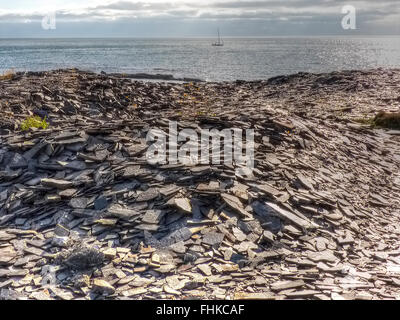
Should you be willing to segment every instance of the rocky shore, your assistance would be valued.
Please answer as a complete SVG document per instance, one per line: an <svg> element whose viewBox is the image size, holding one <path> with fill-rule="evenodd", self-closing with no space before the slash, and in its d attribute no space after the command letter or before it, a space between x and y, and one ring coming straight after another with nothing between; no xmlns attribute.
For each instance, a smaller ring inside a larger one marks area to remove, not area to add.
<svg viewBox="0 0 400 320"><path fill-rule="evenodd" d="M400 112L400 70L378 70L346 71L327 74L298 74L251 82L193 83L143 82L119 75L96 74L77 70L20 73L0 81L0 299L272 299L400 299L400 131L395 128L370 127L366 122L381 111ZM170 120L178 121L180 128L202 129L250 128L255 130L255 169L246 175L239 174L235 165L150 165L145 159L147 131L156 127L166 131ZM21 123L36 114L50 123L47 129L21 130Z"/></svg>

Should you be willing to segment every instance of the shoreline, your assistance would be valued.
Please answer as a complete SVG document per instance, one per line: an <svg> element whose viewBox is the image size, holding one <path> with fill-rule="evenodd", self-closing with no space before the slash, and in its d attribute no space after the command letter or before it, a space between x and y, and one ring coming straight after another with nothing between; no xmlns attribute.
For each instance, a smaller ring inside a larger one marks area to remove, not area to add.
<svg viewBox="0 0 400 320"><path fill-rule="evenodd" d="M178 82L176 83L185 82L206 82L205 80L197 78L189 77L176 77L171 74L147 73L122 73L110 72L108 73L103 71L99 72L89 70L85 70L76 68L67 68L63 69L58 69L38 71L19 71L15 72L15 76L36 75L40 76L46 73L63 72L67 72L73 70L77 72L91 74L101 75L105 75L111 77L125 78L127 79L155 81L172 82ZM12 67L9 71L14 70Z"/></svg>
<svg viewBox="0 0 400 320"><path fill-rule="evenodd" d="M276 80L280 80L298 78L331 76L338 75L363 74L367 75L376 72L396 72L400 71L400 67L396 68L391 68L379 67L377 68L355 69L346 69L334 71L320 72L310 72L300 71L295 73L275 75L264 79L258 79L246 80L242 79L217 81L200 79L195 77L176 77L172 74L148 73L144 72L132 73L95 71L76 68L67 68L36 71L20 71L14 72L16 76L32 75L39 76L49 73L60 73L72 71L84 74L91 74L100 76L102 75L110 77L123 78L137 80L148 80L156 82L158 81L175 83L192 82L217 83L228 83L245 82L249 83L260 82L265 82L272 83ZM7 71L14 71L13 67Z"/></svg>
<svg viewBox="0 0 400 320"><path fill-rule="evenodd" d="M216 299L400 299L399 275L400 171L400 130L375 128L359 122L373 117L380 111L398 111L400 107L400 69L377 69L362 71L342 71L321 74L303 73L255 81L177 83L144 81L111 75L69 69L19 74L8 80L0 80L0 266L0 284L10 298L47 299ZM246 176L237 173L238 165L149 165L146 159L146 135L152 127L167 131L169 121L178 121L179 128L208 129L255 129L255 169ZM33 115L46 116L49 128L21 131L22 122ZM49 270L53 285L47 291L41 276Z"/></svg>
<svg viewBox="0 0 400 320"><path fill-rule="evenodd" d="M270 77L303 71L322 72L330 72L342 69L358 69L384 67L388 68L400 66L397 52L399 39L364 39L357 40L348 38L341 40L326 39L315 37L315 39L259 40L255 39L233 40L227 46L217 49L210 46L215 39L192 41L157 40L153 41L139 40L75 40L9 40L2 43L3 52L10 57L1 68L14 67L21 71L47 71L52 69L76 67L85 70L99 72L104 71L108 73L147 73L153 77L156 73L172 75L176 78L192 78L210 81L265 80ZM360 60L353 48L357 48L365 53L366 59ZM22 56L17 59L12 56L14 47L19 48ZM375 48L386 49L394 54L381 55ZM74 57L74 54L82 55L82 58ZM335 56L331 57L330 52L334 52ZM247 65L240 61L249 61ZM184 49L184 57L180 52Z"/></svg>

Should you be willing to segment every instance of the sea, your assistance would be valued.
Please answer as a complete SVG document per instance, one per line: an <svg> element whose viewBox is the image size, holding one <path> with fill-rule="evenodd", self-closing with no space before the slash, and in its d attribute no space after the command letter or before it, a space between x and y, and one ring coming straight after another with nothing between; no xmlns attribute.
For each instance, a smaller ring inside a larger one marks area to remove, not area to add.
<svg viewBox="0 0 400 320"><path fill-rule="evenodd" d="M305 72L314 72L318 73L345 70L400 67L400 36L384 37L335 37L307 37L225 38L223 47L214 47L210 45L216 40L203 38L189 39L157 38L145 39L115 38L99 39L0 39L0 73L13 68L16 71L41 71L65 68L76 68L89 71L113 73L141 73L171 75L177 78L188 77L211 81L255 80L266 79L274 76Z"/></svg>

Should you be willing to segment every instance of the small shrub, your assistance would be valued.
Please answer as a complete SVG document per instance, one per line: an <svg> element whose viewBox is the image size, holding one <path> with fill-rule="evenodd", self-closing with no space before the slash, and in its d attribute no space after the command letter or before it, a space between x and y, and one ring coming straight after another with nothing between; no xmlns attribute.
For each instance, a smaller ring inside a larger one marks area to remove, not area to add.
<svg viewBox="0 0 400 320"><path fill-rule="evenodd" d="M373 118L369 118L365 117L363 118L355 119L355 121L361 124L370 126L374 127L375 126L374 121L374 119Z"/></svg>
<svg viewBox="0 0 400 320"><path fill-rule="evenodd" d="M362 124L372 126L370 127L377 128L381 128L396 129L400 130L400 113L393 113L380 111L374 118L367 118L357 119L356 121Z"/></svg>
<svg viewBox="0 0 400 320"><path fill-rule="evenodd" d="M14 69L11 69L6 71L1 75L0 76L0 80L9 80L13 79L14 75L15 77L15 73Z"/></svg>
<svg viewBox="0 0 400 320"><path fill-rule="evenodd" d="M382 111L378 113L374 119L374 123L376 126L388 128L393 129L400 129L400 112L396 113L391 113Z"/></svg>
<svg viewBox="0 0 400 320"><path fill-rule="evenodd" d="M23 122L21 125L21 129L22 131L26 131L30 129L31 128L47 129L49 126L49 125L46 120L46 117L43 119L38 116L32 116L34 117L30 117L23 121Z"/></svg>

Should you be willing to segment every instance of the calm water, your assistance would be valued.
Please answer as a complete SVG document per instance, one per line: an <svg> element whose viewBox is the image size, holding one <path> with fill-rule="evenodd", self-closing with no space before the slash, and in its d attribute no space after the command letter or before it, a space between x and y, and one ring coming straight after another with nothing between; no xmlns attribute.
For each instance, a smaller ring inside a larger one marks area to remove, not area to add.
<svg viewBox="0 0 400 320"><path fill-rule="evenodd" d="M172 74L178 77L186 76L199 78L211 81L245 79L243 80L266 79L272 76L300 72L325 72L346 69L363 69L377 67L400 67L400 37L346 38L326 37L324 38L301 38L225 39L225 47L212 47L211 43L216 39L36 39L0 40L0 72L12 68L21 71L29 70L33 71L55 69L67 67L76 67L85 70L130 73L138 72Z"/></svg>

